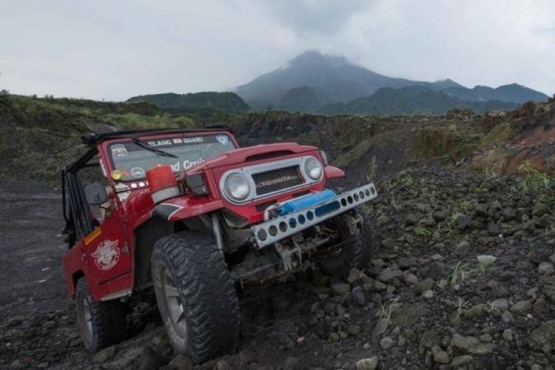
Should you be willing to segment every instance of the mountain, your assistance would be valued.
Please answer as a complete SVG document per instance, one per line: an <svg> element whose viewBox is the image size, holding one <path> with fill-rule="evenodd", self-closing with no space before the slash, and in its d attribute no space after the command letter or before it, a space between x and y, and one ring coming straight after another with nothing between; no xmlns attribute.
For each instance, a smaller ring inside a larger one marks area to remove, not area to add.
<svg viewBox="0 0 555 370"><path fill-rule="evenodd" d="M520 104L495 100L483 101L475 101L471 102L462 100L425 86L414 85L398 89L388 88L381 88L377 92L370 96L356 99L346 104L338 103L323 106L318 112L326 115L349 114L386 115L434 114L445 114L447 110L455 108L469 108L480 113L490 110L505 110L517 108Z"/></svg>
<svg viewBox="0 0 555 370"><path fill-rule="evenodd" d="M512 106L529 101L542 102L548 99L547 95L517 84L504 85L497 88L478 86L470 89L450 79L433 82L417 81L400 78L393 78L376 73L349 61L344 57L325 55L315 51L309 51L300 55L278 69L260 76L236 89L236 93L248 103L252 109L259 110L274 108L296 111L337 111L351 102L360 98L367 98L382 88L402 89L402 88L418 86L446 95L434 95L433 101L423 102L422 111L431 106L458 105L470 107L468 102L484 104L474 104L475 107L499 106L498 102L511 103L505 105ZM377 107L376 111L391 111L391 106L387 102L387 106ZM407 90L398 92L397 102L407 95ZM449 101L453 104L438 104L439 100ZM426 96L432 99L432 95L426 90ZM316 103L321 103L321 108L315 109ZM395 91L388 91L388 95L395 95ZM485 104L492 100L498 103ZM381 100L380 95L373 100ZM412 111L402 111L406 115ZM411 98L412 102L418 101ZM455 100L446 99L450 97Z"/></svg>
<svg viewBox="0 0 555 370"><path fill-rule="evenodd" d="M450 79L444 79L446 80L440 80L435 82L430 86L435 87L435 88L440 90L454 88L463 88L465 87L456 82Z"/></svg>
<svg viewBox="0 0 555 370"><path fill-rule="evenodd" d="M249 106L236 94L231 92L200 92L198 93L178 94L174 93L154 94L133 97L127 100L128 103L147 102L153 104L163 111L174 114L183 114L204 119L212 118L214 115L219 113L232 114L248 110Z"/></svg>
<svg viewBox="0 0 555 370"><path fill-rule="evenodd" d="M470 89L462 87L449 87L443 90L447 94L468 101L486 101L493 100L523 104L529 101L540 102L546 101L548 97L544 94L518 84L511 84L507 85L504 85L497 88L493 88L486 86L475 86L474 88Z"/></svg>
<svg viewBox="0 0 555 370"><path fill-rule="evenodd" d="M293 112L298 111L316 111L325 104L328 103L327 97L322 92L315 88L304 86L301 87L289 89L280 100L277 106L279 109Z"/></svg>
<svg viewBox="0 0 555 370"><path fill-rule="evenodd" d="M393 78L381 75L349 62L346 58L321 54L315 51L308 51L295 58L285 65L273 71L255 78L253 81L238 87L236 93L240 96L254 109L263 109L276 106L287 91L291 89L306 86L318 89L326 98L330 102L347 102L362 96L369 96L381 87L402 87L412 85L419 82L398 78Z"/></svg>
<svg viewBox="0 0 555 370"><path fill-rule="evenodd" d="M474 92L486 100L492 100L494 99L502 101L524 103L531 101L542 102L547 100L548 96L544 94L518 84L513 83L513 84L501 86L495 89L485 86L477 86L472 89Z"/></svg>

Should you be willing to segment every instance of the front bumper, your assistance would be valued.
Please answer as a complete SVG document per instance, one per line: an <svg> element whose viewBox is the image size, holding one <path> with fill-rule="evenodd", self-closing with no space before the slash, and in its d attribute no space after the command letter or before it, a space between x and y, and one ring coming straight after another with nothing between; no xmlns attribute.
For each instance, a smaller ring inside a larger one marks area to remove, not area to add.
<svg viewBox="0 0 555 370"><path fill-rule="evenodd" d="M373 182L369 184L356 188L338 195L331 199L326 200L295 212L290 213L264 222L250 227L259 250L260 249L275 243L299 232L307 229L365 203L375 199L378 195Z"/></svg>

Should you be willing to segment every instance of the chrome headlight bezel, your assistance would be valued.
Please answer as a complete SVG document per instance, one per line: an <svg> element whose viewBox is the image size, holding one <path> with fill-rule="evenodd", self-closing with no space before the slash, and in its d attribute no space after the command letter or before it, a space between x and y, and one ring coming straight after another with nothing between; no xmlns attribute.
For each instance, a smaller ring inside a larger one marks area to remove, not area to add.
<svg viewBox="0 0 555 370"><path fill-rule="evenodd" d="M251 193L251 185L247 177L243 173L235 172L228 175L225 180L224 186L224 190L227 197L231 200L236 202L240 202L244 201L248 198Z"/></svg>
<svg viewBox="0 0 555 370"><path fill-rule="evenodd" d="M323 167L321 162L315 158L314 157L310 157L305 161L304 166L304 171L307 176L311 179L315 181L317 181L321 179L323 175Z"/></svg>
<svg viewBox="0 0 555 370"><path fill-rule="evenodd" d="M324 150L320 150L320 155L322 159L324 166L330 165L329 164L329 158L327 154Z"/></svg>

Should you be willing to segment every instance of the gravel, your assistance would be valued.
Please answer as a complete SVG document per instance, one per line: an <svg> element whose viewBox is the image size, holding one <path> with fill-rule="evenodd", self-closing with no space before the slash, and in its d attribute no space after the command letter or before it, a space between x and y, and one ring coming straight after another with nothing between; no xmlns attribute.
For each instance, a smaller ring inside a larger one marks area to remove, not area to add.
<svg viewBox="0 0 555 370"><path fill-rule="evenodd" d="M554 271L555 235L536 224L541 217L551 217L554 207L539 207L537 199L549 200L553 189L539 189L533 193L523 192L518 177L497 177L451 171L418 169L387 177L378 182L380 200L367 208L376 224L375 233L377 249L370 265L341 277L327 275L313 267L282 282L242 298L242 339L236 352L193 367L197 369L272 369L337 368L348 369L464 367L478 369L554 368L555 344L555 278ZM0 368L100 369L139 368L139 362L150 363L153 369L190 369L194 366L187 357L173 353L153 305L135 312L132 317L134 328L127 341L91 356L83 350L76 328L73 305L65 293L61 271L58 266L56 279L45 284L48 294L41 295L42 284L29 285L30 295L21 290L5 291L9 298L0 309L0 337L5 344L0 349ZM63 250L58 241L44 238L52 256L51 266L42 261L29 267L36 271L43 267L56 268ZM23 226L16 234L8 234L5 255L15 260L18 242L29 233ZM47 199L36 205L46 211L58 205L58 199ZM22 213L28 206L22 199L13 206ZM412 178L412 186L406 186L408 175Z"/></svg>

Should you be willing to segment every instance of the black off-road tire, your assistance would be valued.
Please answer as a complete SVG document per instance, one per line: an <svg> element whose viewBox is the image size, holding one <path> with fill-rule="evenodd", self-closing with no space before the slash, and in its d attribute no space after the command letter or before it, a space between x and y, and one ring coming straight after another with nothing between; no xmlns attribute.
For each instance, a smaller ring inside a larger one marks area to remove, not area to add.
<svg viewBox="0 0 555 370"><path fill-rule="evenodd" d="M152 274L155 293L160 313L170 340L177 352L188 355L194 362L199 363L234 349L238 339L241 319L235 287L223 257L211 237L193 232L182 232L163 237L155 244L152 256Z"/></svg>
<svg viewBox="0 0 555 370"><path fill-rule="evenodd" d="M358 212L352 211L335 218L333 221L339 232L340 238L344 245L336 254L322 259L318 261L318 265L327 272L336 275L346 275L352 267L362 270L368 266L373 254L374 250L372 225L368 216L366 216ZM349 224L352 217L361 217L362 221L358 223L356 233L350 230Z"/></svg>
<svg viewBox="0 0 555 370"><path fill-rule="evenodd" d="M95 301L91 294L85 279L86 278L82 277L77 281L75 295L78 327L80 335L85 347L92 352L96 352L124 340L126 336L127 321L127 309L125 305L119 301Z"/></svg>

